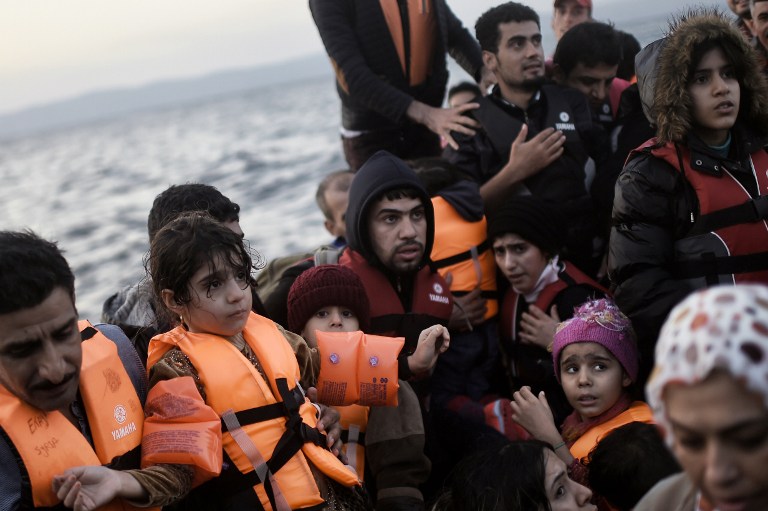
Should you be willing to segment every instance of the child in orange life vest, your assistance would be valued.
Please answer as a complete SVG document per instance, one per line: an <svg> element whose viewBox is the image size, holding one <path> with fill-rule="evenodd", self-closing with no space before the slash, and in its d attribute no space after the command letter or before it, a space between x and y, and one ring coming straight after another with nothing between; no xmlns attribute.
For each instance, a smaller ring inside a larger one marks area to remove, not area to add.
<svg viewBox="0 0 768 511"><path fill-rule="evenodd" d="M361 474L366 467L369 476L366 480L375 485L377 492L376 509L424 509L423 498L418 488L429 476L430 464L424 453L424 430L418 400L408 383L400 380L397 407L363 407L356 405L340 407L344 429L350 439L356 435L358 441L346 444L346 457ZM298 359L307 356L314 359L313 366L320 367L321 355L318 350L317 332L345 332L366 331L369 326L369 302L362 281L351 269L338 265L322 265L311 268L300 275L293 284L288 295L288 326L290 330L300 332L307 345L295 347ZM434 366L439 354L448 349L448 330L439 324L422 331L416 350L409 358L409 366L415 374L429 372ZM301 381L308 387L316 385L317 374L313 379ZM358 455L364 454L364 467L360 466Z"/></svg>
<svg viewBox="0 0 768 511"><path fill-rule="evenodd" d="M551 350L557 377L574 412L565 419L559 433L543 392L536 396L526 387L515 393L512 403L513 419L538 439L551 443L559 457L568 464L571 476L582 484L587 484L588 469L581 462L606 433L624 424L637 421L652 423L651 409L642 401L633 401L631 389L639 370L639 356L630 321L611 300L601 299L588 302L577 309L572 318L558 325Z"/></svg>
<svg viewBox="0 0 768 511"><path fill-rule="evenodd" d="M148 422L157 422L177 436L168 439L201 437L200 432L190 424L195 418L180 413L193 402L204 401L203 405L214 412L215 428L221 439L219 450L223 457L213 471L222 473L194 489L187 497L187 506L196 509L291 509L327 506L332 509L368 509L364 499L351 488L359 484L356 474L341 463L330 449L338 454L340 427L332 428L329 419L338 420L338 413L321 414L320 418L298 384L300 374L296 359L287 339L293 336L268 319L251 312L251 255L238 235L206 215L195 213L178 217L158 232L153 240L147 262L156 298L177 321L178 326L169 332L155 336L150 343L148 362L151 389L147 407ZM175 463L174 454L161 449L149 453L144 448L149 439L145 434L142 454L143 462ZM162 413L151 414L152 393L159 392L157 402L170 395L174 397ZM210 450L209 444L197 442L202 451Z"/></svg>

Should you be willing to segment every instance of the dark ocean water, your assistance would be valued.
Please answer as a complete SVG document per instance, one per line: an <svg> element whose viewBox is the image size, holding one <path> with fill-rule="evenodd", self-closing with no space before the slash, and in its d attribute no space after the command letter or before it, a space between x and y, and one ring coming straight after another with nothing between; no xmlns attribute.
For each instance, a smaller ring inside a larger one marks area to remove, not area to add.
<svg viewBox="0 0 768 511"><path fill-rule="evenodd" d="M329 239L314 201L315 186L326 173L344 167L338 135L339 105L331 77L320 78L311 81L269 87L203 102L137 114L34 137L0 143L0 229L30 228L46 238L58 240L75 272L80 316L94 321L99 318L102 302L121 286L144 277L142 260L147 248L146 219L154 197L170 185L191 182L210 183L242 206L241 224L251 245L267 259L321 244ZM632 33L644 44L660 36L666 20L659 17L616 24L618 28ZM464 79L455 72L452 81Z"/></svg>

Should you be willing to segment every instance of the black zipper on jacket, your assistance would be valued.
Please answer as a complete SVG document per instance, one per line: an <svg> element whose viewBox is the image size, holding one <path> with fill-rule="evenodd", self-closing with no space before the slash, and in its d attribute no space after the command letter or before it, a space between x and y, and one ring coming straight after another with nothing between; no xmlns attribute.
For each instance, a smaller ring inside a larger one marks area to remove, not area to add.
<svg viewBox="0 0 768 511"><path fill-rule="evenodd" d="M411 47L410 34L410 24L408 6L408 0L397 0L401 17L401 21L403 33L403 40L405 63L404 62L406 83L410 86L411 78L411 73L410 64L411 58L410 51Z"/></svg>

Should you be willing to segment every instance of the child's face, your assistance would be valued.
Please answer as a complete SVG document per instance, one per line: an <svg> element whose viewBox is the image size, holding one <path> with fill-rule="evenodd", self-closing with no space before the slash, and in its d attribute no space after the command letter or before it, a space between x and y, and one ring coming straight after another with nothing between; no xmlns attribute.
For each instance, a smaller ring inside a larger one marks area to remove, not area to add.
<svg viewBox="0 0 768 511"><path fill-rule="evenodd" d="M188 284L192 300L189 304L176 305L170 308L181 315L190 332L215 334L225 337L230 337L241 332L244 328L250 313L252 304L251 290L248 284L249 275L240 269L233 269L219 256L212 269L206 262L197 270ZM168 290L171 296L164 295L166 305L173 304L173 292Z"/></svg>
<svg viewBox="0 0 768 511"><path fill-rule="evenodd" d="M350 309L343 306L328 306L320 309L308 320L301 334L307 342L309 346L313 348L317 347L316 331L329 332L353 332L359 330L359 322L354 312Z"/></svg>
<svg viewBox="0 0 768 511"><path fill-rule="evenodd" d="M596 417L611 408L619 399L625 387L629 386L631 381L616 358L605 348L597 343L589 342L568 344L562 351L560 357L560 376L563 389L568 401L577 413L584 419Z"/></svg>
<svg viewBox="0 0 768 511"><path fill-rule="evenodd" d="M706 143L713 146L724 144L727 139L729 131L734 125L739 112L740 100L740 85L734 73L733 66L727 61L724 52L717 46L703 55L689 82L688 89L693 102L693 127L695 134Z"/></svg>
<svg viewBox="0 0 768 511"><path fill-rule="evenodd" d="M507 233L496 238L492 245L497 265L512 285L515 291L522 294L530 293L535 287L548 262L548 258L541 249L514 233Z"/></svg>

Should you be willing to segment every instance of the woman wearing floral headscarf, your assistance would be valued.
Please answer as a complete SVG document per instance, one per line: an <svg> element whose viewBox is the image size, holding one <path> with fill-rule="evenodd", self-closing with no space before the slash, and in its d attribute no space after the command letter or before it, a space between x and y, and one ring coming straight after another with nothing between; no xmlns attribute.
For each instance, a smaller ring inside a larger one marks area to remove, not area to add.
<svg viewBox="0 0 768 511"><path fill-rule="evenodd" d="M647 386L647 394L655 417L685 472L661 481L634 509L641 511L662 509L670 511L763 511L768 509L768 287L759 284L715 287L693 294L672 310L662 329L656 349L656 365Z"/></svg>

